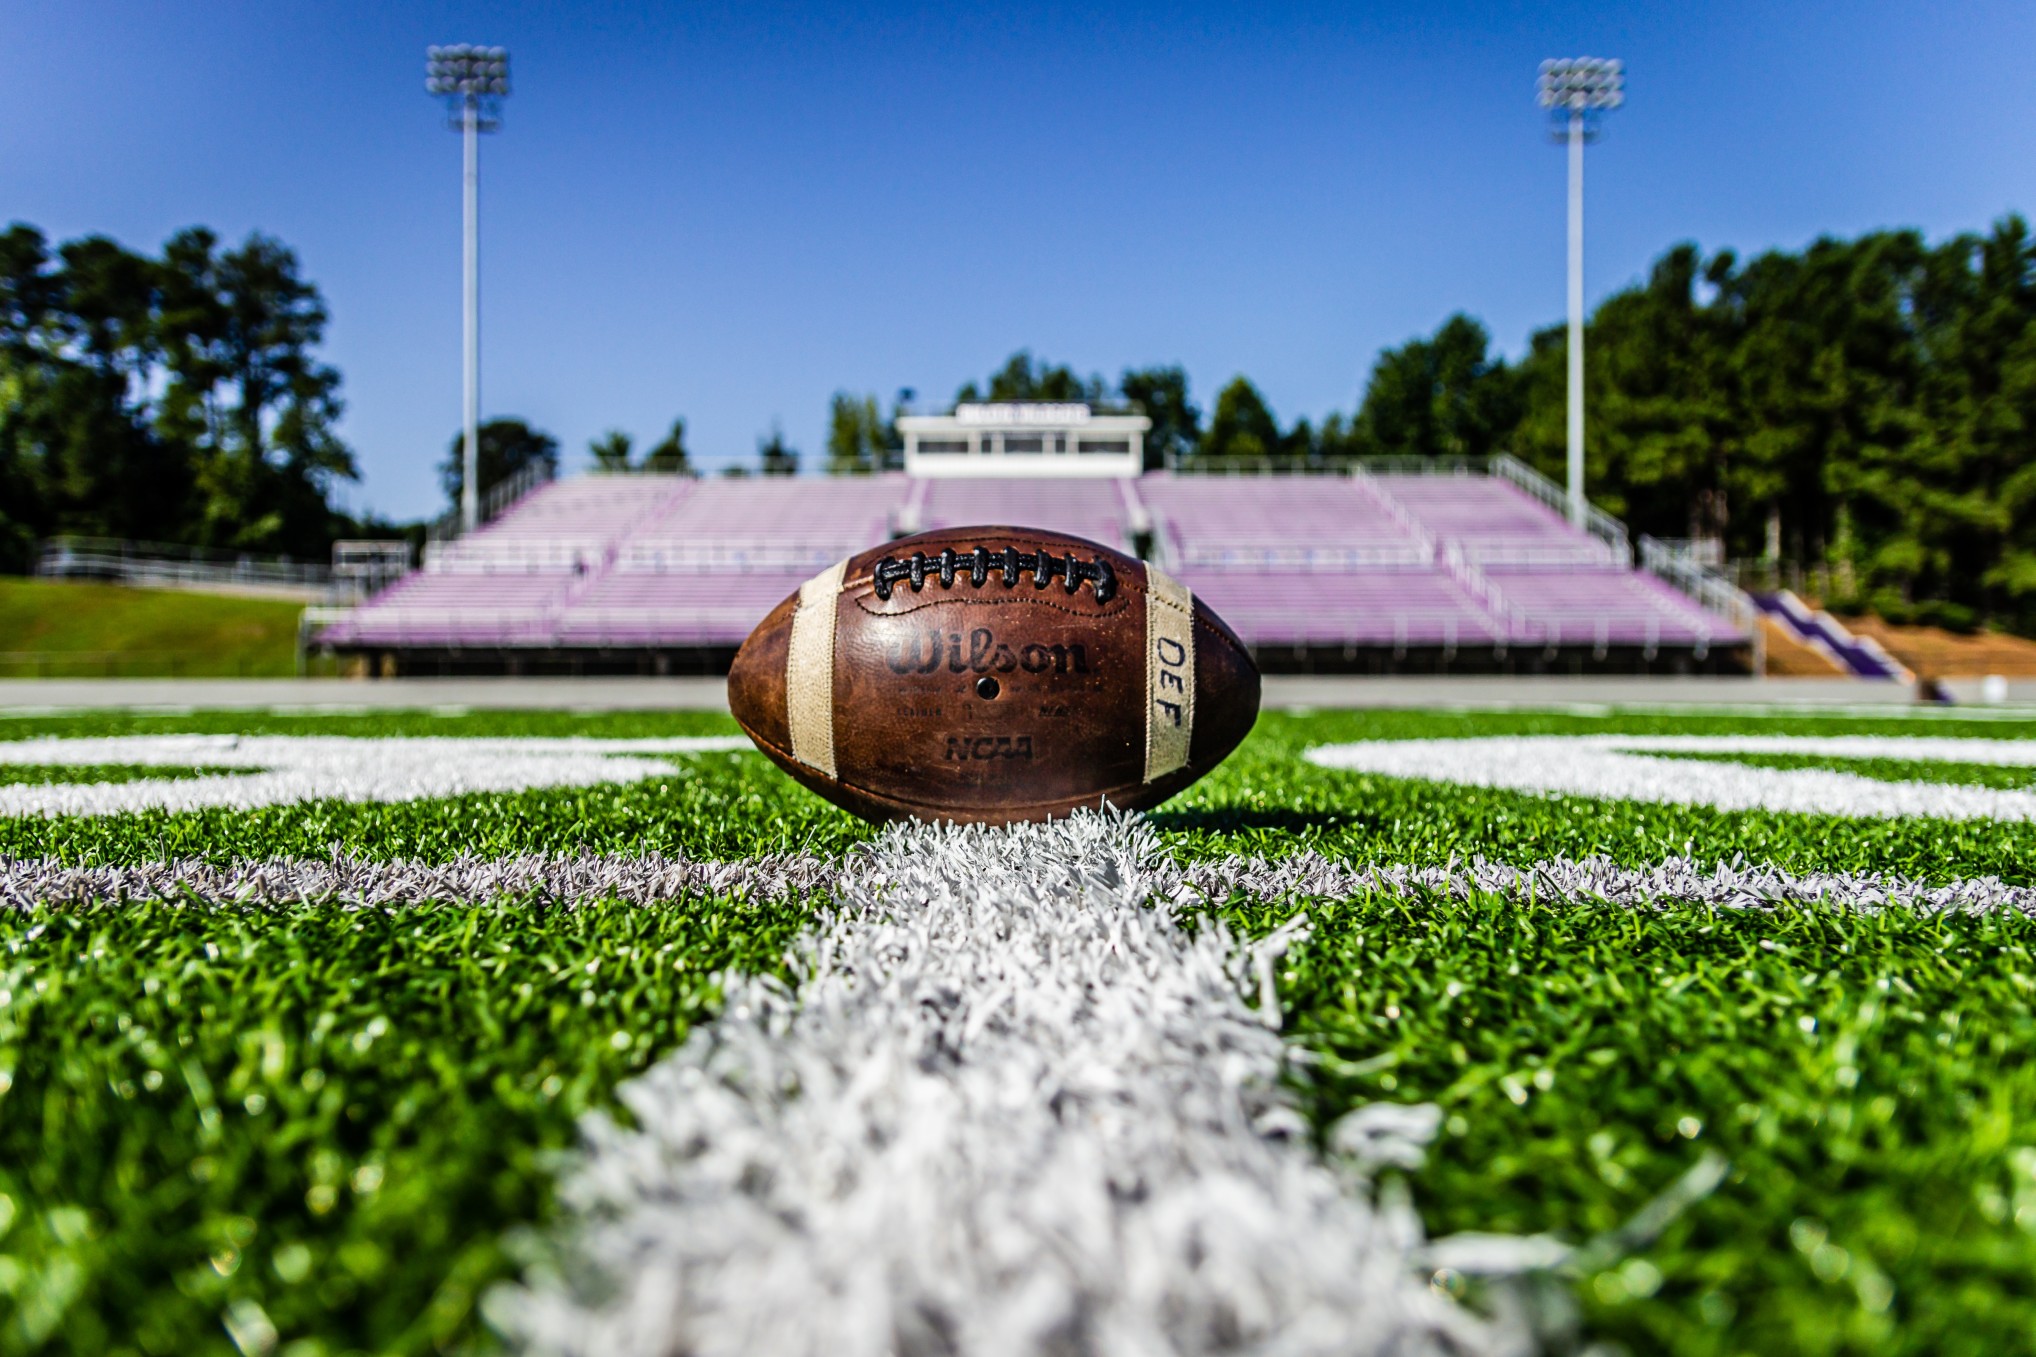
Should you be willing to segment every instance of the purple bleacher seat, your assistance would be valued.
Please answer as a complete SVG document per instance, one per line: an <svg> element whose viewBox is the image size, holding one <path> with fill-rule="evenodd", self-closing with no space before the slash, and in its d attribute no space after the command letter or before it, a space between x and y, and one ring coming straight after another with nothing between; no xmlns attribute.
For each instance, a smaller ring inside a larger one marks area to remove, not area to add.
<svg viewBox="0 0 2036 1357"><path fill-rule="evenodd" d="M726 572L612 573L573 601L559 616L556 635L560 644L614 646L635 644L732 646L739 644L777 603L797 591L808 574L773 572Z"/></svg>
<svg viewBox="0 0 2036 1357"><path fill-rule="evenodd" d="M434 573L583 573L603 567L615 544L637 524L686 498L697 483L688 478L655 476L592 476L543 485L515 503L505 514L471 534L426 548L424 570Z"/></svg>
<svg viewBox="0 0 2036 1357"><path fill-rule="evenodd" d="M1133 510L1123 482L1116 479L1048 480L993 478L960 478L924 481L917 509L917 530L997 524L1040 528L1082 537L1122 551L1130 547Z"/></svg>
<svg viewBox="0 0 2036 1357"><path fill-rule="evenodd" d="M705 481L658 477L593 476L542 486L484 529L440 548L420 571L323 632L335 644L442 646L733 646L802 581L839 558L887 540L907 488L903 476L832 479L728 478Z"/></svg>
<svg viewBox="0 0 2036 1357"><path fill-rule="evenodd" d="M906 496L906 480L898 474L866 477L814 478L724 478L701 482L693 494L666 513L644 523L635 535L638 540L812 541L825 538L856 551L889 537L893 517Z"/></svg>
<svg viewBox="0 0 2036 1357"><path fill-rule="evenodd" d="M1158 472L1141 480L1138 495L1149 506L1168 561L1178 566L1205 565L1229 568L1296 568L1323 562L1335 569L1364 564L1393 565L1421 563L1432 555L1432 547L1412 532L1355 479L1341 476L1262 477L1182 476Z"/></svg>
<svg viewBox="0 0 2036 1357"><path fill-rule="evenodd" d="M1378 492L1403 508L1411 519L1438 542L1458 545L1467 559L1475 562L1598 563L1617 559L1611 546L1571 526L1564 517L1501 478L1463 473L1422 474L1392 473L1373 476L1372 483Z"/></svg>
<svg viewBox="0 0 2036 1357"><path fill-rule="evenodd" d="M1206 601L1249 646L1292 646L1487 645L1501 637L1497 624L1445 574L1429 568L1299 572L1181 569L1180 580Z"/></svg>
<svg viewBox="0 0 2036 1357"><path fill-rule="evenodd" d="M1553 645L1635 646L1721 644L1745 640L1744 633L1730 622L1712 615L1656 578L1625 567L1585 568L1485 567L1484 576L1515 613L1517 638Z"/></svg>
<svg viewBox="0 0 2036 1357"><path fill-rule="evenodd" d="M427 573L417 571L325 631L324 638L329 643L396 646L411 645L539 644L548 628L550 612L571 585L571 576Z"/></svg>
<svg viewBox="0 0 2036 1357"><path fill-rule="evenodd" d="M1745 634L1655 577L1632 570L1608 548L1506 481L1474 475L1228 477L1152 474L1135 481L911 480L901 477L693 479L597 475L540 487L482 530L434 551L423 568L324 630L326 642L367 647L735 647L774 605L831 562L889 539L896 531L999 522L1064 531L1123 548L1136 532L1153 531L1163 566L1211 604L1249 645L1268 647L1471 647L1536 643L1569 646L1702 647L1743 643Z"/></svg>

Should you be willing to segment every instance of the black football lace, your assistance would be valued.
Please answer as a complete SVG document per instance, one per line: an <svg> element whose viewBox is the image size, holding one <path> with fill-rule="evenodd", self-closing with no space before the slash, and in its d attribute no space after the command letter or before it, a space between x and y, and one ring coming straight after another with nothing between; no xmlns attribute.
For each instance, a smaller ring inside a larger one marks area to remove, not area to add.
<svg viewBox="0 0 2036 1357"><path fill-rule="evenodd" d="M996 551L979 546L964 554L947 547L934 556L916 551L909 559L883 558L873 572L874 592L879 600L887 600L897 583L909 583L914 592L921 591L929 578L937 579L944 589L952 589L958 577L967 579L975 588L982 588L994 574L1009 588L1017 587L1023 575L1030 573L1034 589L1046 589L1058 579L1068 595L1076 593L1084 580L1092 583L1096 602L1105 602L1114 595L1116 584L1113 568L1105 558L1081 561L1071 552L1059 558L1043 549L1035 553L1011 549Z"/></svg>

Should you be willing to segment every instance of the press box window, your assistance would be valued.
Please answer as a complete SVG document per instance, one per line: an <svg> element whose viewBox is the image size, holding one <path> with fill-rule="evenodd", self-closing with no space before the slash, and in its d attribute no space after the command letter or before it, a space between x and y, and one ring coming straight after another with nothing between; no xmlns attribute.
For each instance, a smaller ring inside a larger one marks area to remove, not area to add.
<svg viewBox="0 0 2036 1357"><path fill-rule="evenodd" d="M1130 443L1128 439L1090 438L1078 438L1077 443L1077 453L1103 453L1126 454L1130 452Z"/></svg>
<svg viewBox="0 0 2036 1357"><path fill-rule="evenodd" d="M1014 435L1006 434L1004 438L1004 450L1006 454L1038 454L1044 452L1045 444L1043 435Z"/></svg>
<svg viewBox="0 0 2036 1357"><path fill-rule="evenodd" d="M969 450L969 443L967 439L930 439L922 438L917 443L917 449L920 453L931 454L966 454Z"/></svg>

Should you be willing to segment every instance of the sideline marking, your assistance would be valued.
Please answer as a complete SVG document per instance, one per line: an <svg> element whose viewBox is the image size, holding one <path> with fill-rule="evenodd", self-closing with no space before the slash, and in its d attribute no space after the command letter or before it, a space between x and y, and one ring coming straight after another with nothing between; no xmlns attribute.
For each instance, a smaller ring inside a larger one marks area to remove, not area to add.
<svg viewBox="0 0 2036 1357"><path fill-rule="evenodd" d="M1917 782L1892 782L1823 769L1775 769L1648 756L1661 753L1786 754L1838 758L1953 762L2036 768L2036 740L1997 740L1942 737L1850 736L1831 737L1590 735L1496 737L1355 742L1316 747L1303 756L1316 766L1461 785L1739 810L1887 818L2036 821L2036 792Z"/></svg>
<svg viewBox="0 0 2036 1357"><path fill-rule="evenodd" d="M663 756L752 750L751 742L740 736L649 739L505 738L357 738L314 736L169 735L67 739L55 738L0 742L0 765L194 765L246 769L245 773L104 783L0 786L0 817L117 814L148 810L246 809L323 799L357 802L395 802L485 792L510 792L639 780L672 774L674 766Z"/></svg>
<svg viewBox="0 0 2036 1357"><path fill-rule="evenodd" d="M573 853L379 860L348 856L217 863L200 858L76 867L51 859L0 858L0 909L99 899L210 901L231 906L326 901L349 906L380 907L431 902L482 905L538 890L560 900L609 899L646 906L701 892L761 900L837 893L858 869L856 855L777 854L722 860L663 855L598 855ZM1630 868L1603 857L1542 859L1518 864L1478 857L1450 866L1417 866L1392 862L1352 865L1306 850L1281 858L1233 856L1184 864L1155 861L1147 867L1150 895L1172 907L1198 900L1222 901L1238 893L1271 903L1385 892L1436 891L1461 899L1478 892L1519 900L1643 904L1670 900L1756 910L1784 902L1838 905L1866 911L1902 906L1925 912L2014 910L2036 915L2036 887L2010 885L1994 877L1929 880L1882 871L1794 872L1764 863L1712 862L1681 856Z"/></svg>

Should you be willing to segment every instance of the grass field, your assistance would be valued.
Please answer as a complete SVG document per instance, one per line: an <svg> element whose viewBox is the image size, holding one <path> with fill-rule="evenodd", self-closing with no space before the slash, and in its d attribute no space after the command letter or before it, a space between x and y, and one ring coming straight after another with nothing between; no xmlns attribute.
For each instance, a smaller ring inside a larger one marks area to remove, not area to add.
<svg viewBox="0 0 2036 1357"><path fill-rule="evenodd" d="M301 603L85 582L0 578L0 677L184 676L188 677L287 676L296 673L295 650Z"/></svg>
<svg viewBox="0 0 2036 1357"><path fill-rule="evenodd" d="M1302 914L1313 928L1270 975L1291 1051L1286 1093L1325 1154L1343 1117L1370 1104L1435 1104L1440 1128L1423 1165L1353 1182L1353 1193L1408 1191L1427 1231L1547 1235L1581 1248L1553 1276L1580 1309L1579 1338L1640 1354L2036 1352L2036 921L2036 824L2019 818L1843 817L1537 794L1336 771L1303 761L1307 749L1354 741L1622 734L1949 737L1984 747L2033 733L2018 721L1779 714L1271 713L1230 763L1152 816L1163 870L1195 883L1185 922L1260 939ZM828 875L875 834L796 788L755 755L717 750L669 755L659 776L421 799L0 818L0 957L0 1351L375 1353L492 1350L484 1298L568 1238L560 1185L585 1112L621 1112L617 1092L715 1020L730 973L785 978L787 951L831 898ZM645 740L732 732L712 715L308 715L227 713L1 719L0 794L92 781L217 778L206 756L70 762L17 742L177 735ZM1931 910L1833 875L1802 899L1727 904L1657 888L1638 902L1559 888L1564 872L1593 859L1602 880L1682 862L1793 875L1882 873L1977 892L1998 906ZM1987 759L1703 754L1772 773L1814 768L2016 797L2031 773ZM603 887L644 859L730 865L663 889ZM1726 1165L1716 1188L1663 1219L1647 1208L1712 1153ZM416 884L363 905L348 894L395 863ZM1444 1267L1431 1287L1477 1308L1491 1294ZM299 863L352 873L313 890L277 885Z"/></svg>

